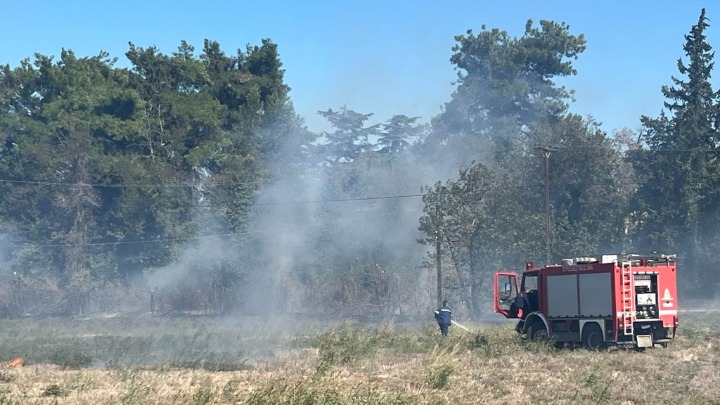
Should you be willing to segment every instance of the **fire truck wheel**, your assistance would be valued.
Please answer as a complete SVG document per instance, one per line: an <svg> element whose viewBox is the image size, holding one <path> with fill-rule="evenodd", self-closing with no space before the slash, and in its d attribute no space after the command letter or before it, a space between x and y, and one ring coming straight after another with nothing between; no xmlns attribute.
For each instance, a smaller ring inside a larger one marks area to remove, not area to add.
<svg viewBox="0 0 720 405"><path fill-rule="evenodd" d="M530 325L527 331L527 335L530 341L544 341L548 339L548 334L544 324L540 319L535 319Z"/></svg>
<svg viewBox="0 0 720 405"><path fill-rule="evenodd" d="M583 345L586 349L591 350L600 350L606 347L601 328L598 324L594 323L589 323L584 327L582 339Z"/></svg>

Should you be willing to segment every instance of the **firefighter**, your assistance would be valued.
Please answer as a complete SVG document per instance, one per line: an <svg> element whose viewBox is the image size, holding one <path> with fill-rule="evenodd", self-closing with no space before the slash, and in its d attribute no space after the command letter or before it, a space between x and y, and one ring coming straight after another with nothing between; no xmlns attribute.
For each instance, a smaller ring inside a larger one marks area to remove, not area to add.
<svg viewBox="0 0 720 405"><path fill-rule="evenodd" d="M435 310L435 319L437 320L442 336L447 336L449 328L452 322L452 313L448 305L447 299L442 300L442 306Z"/></svg>
<svg viewBox="0 0 720 405"><path fill-rule="evenodd" d="M509 313L514 317L523 318L523 315L525 303L525 297L524 299L525 294L518 294L513 301L510 306Z"/></svg>

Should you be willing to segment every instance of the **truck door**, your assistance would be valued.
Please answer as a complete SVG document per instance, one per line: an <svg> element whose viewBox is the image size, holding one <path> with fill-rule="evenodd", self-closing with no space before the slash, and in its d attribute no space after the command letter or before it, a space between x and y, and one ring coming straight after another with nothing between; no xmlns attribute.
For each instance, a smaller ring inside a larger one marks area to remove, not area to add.
<svg viewBox="0 0 720 405"><path fill-rule="evenodd" d="M500 272L495 273L494 288L494 312L502 314L507 318L518 318L517 308L512 307L518 295L517 275L515 273L507 272Z"/></svg>

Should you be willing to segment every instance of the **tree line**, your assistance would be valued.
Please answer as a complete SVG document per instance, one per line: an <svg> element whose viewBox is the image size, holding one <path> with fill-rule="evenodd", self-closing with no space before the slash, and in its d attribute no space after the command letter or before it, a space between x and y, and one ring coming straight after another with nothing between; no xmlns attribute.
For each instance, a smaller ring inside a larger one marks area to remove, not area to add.
<svg viewBox="0 0 720 405"><path fill-rule="evenodd" d="M527 21L524 34L516 38L497 28L457 35L450 61L458 71L457 87L441 112L425 125L416 116L399 114L379 124L368 125L372 115L341 106L319 111L332 128L322 133L311 133L294 110L277 46L268 38L228 56L215 41L206 40L200 53L184 41L171 55L130 43L125 55L131 66L121 69L107 52L84 58L64 49L58 59L38 54L14 67L4 65L0 71L0 220L2 230L0 312L6 316L30 314L72 314L115 307L129 298L145 302L144 290L153 288L152 310L259 311L299 312L322 305L334 314L415 314L434 303L433 271L439 259L445 290L473 316L487 310L492 271L523 267L521 263L608 252L677 253L682 263L681 287L686 294L710 297L717 294L720 281L712 271L718 240L718 92L712 88L713 51L705 36L709 21L703 9L697 24L690 29L678 66L680 75L660 90L667 100L658 117L640 117L641 131L624 129L609 135L596 120L568 112L573 92L554 81L577 73L572 63L586 48L585 36L572 34L567 23ZM551 238L545 235L548 206Z"/></svg>

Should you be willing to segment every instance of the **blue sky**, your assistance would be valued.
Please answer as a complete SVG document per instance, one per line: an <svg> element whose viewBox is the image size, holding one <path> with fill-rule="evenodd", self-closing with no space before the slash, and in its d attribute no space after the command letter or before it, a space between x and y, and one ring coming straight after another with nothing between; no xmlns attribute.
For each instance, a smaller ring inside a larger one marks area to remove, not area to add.
<svg viewBox="0 0 720 405"><path fill-rule="evenodd" d="M698 20L701 9L705 6L711 27L705 32L713 49L720 49L720 28L713 23L720 20L720 6L716 2L686 1L559 1L480 0L380 1L138 1L108 2L67 0L62 2L30 0L3 3L3 38L0 42L0 63L15 66L23 59L38 53L58 56L62 48L73 50L79 56L93 56L104 50L119 58L118 66L128 66L124 55L130 41L141 47L155 46L168 55L176 50L181 40L187 40L200 53L205 38L217 41L228 55L269 38L278 45L295 109L304 118L309 129L319 131L328 127L316 111L345 106L360 113L373 113L370 124L383 121L397 114L420 117L424 123L441 111L442 105L450 99L456 74L449 61L455 35L464 34L469 29L479 32L483 24L490 28L499 28L517 36L522 34L527 19L545 19L568 23L573 34L585 34L588 48L574 63L579 75L561 81L576 92L571 112L595 117L606 131L627 127L637 130L641 114L657 116L662 108L661 86L671 84L671 76L678 76L677 59L683 56L684 37Z"/></svg>

